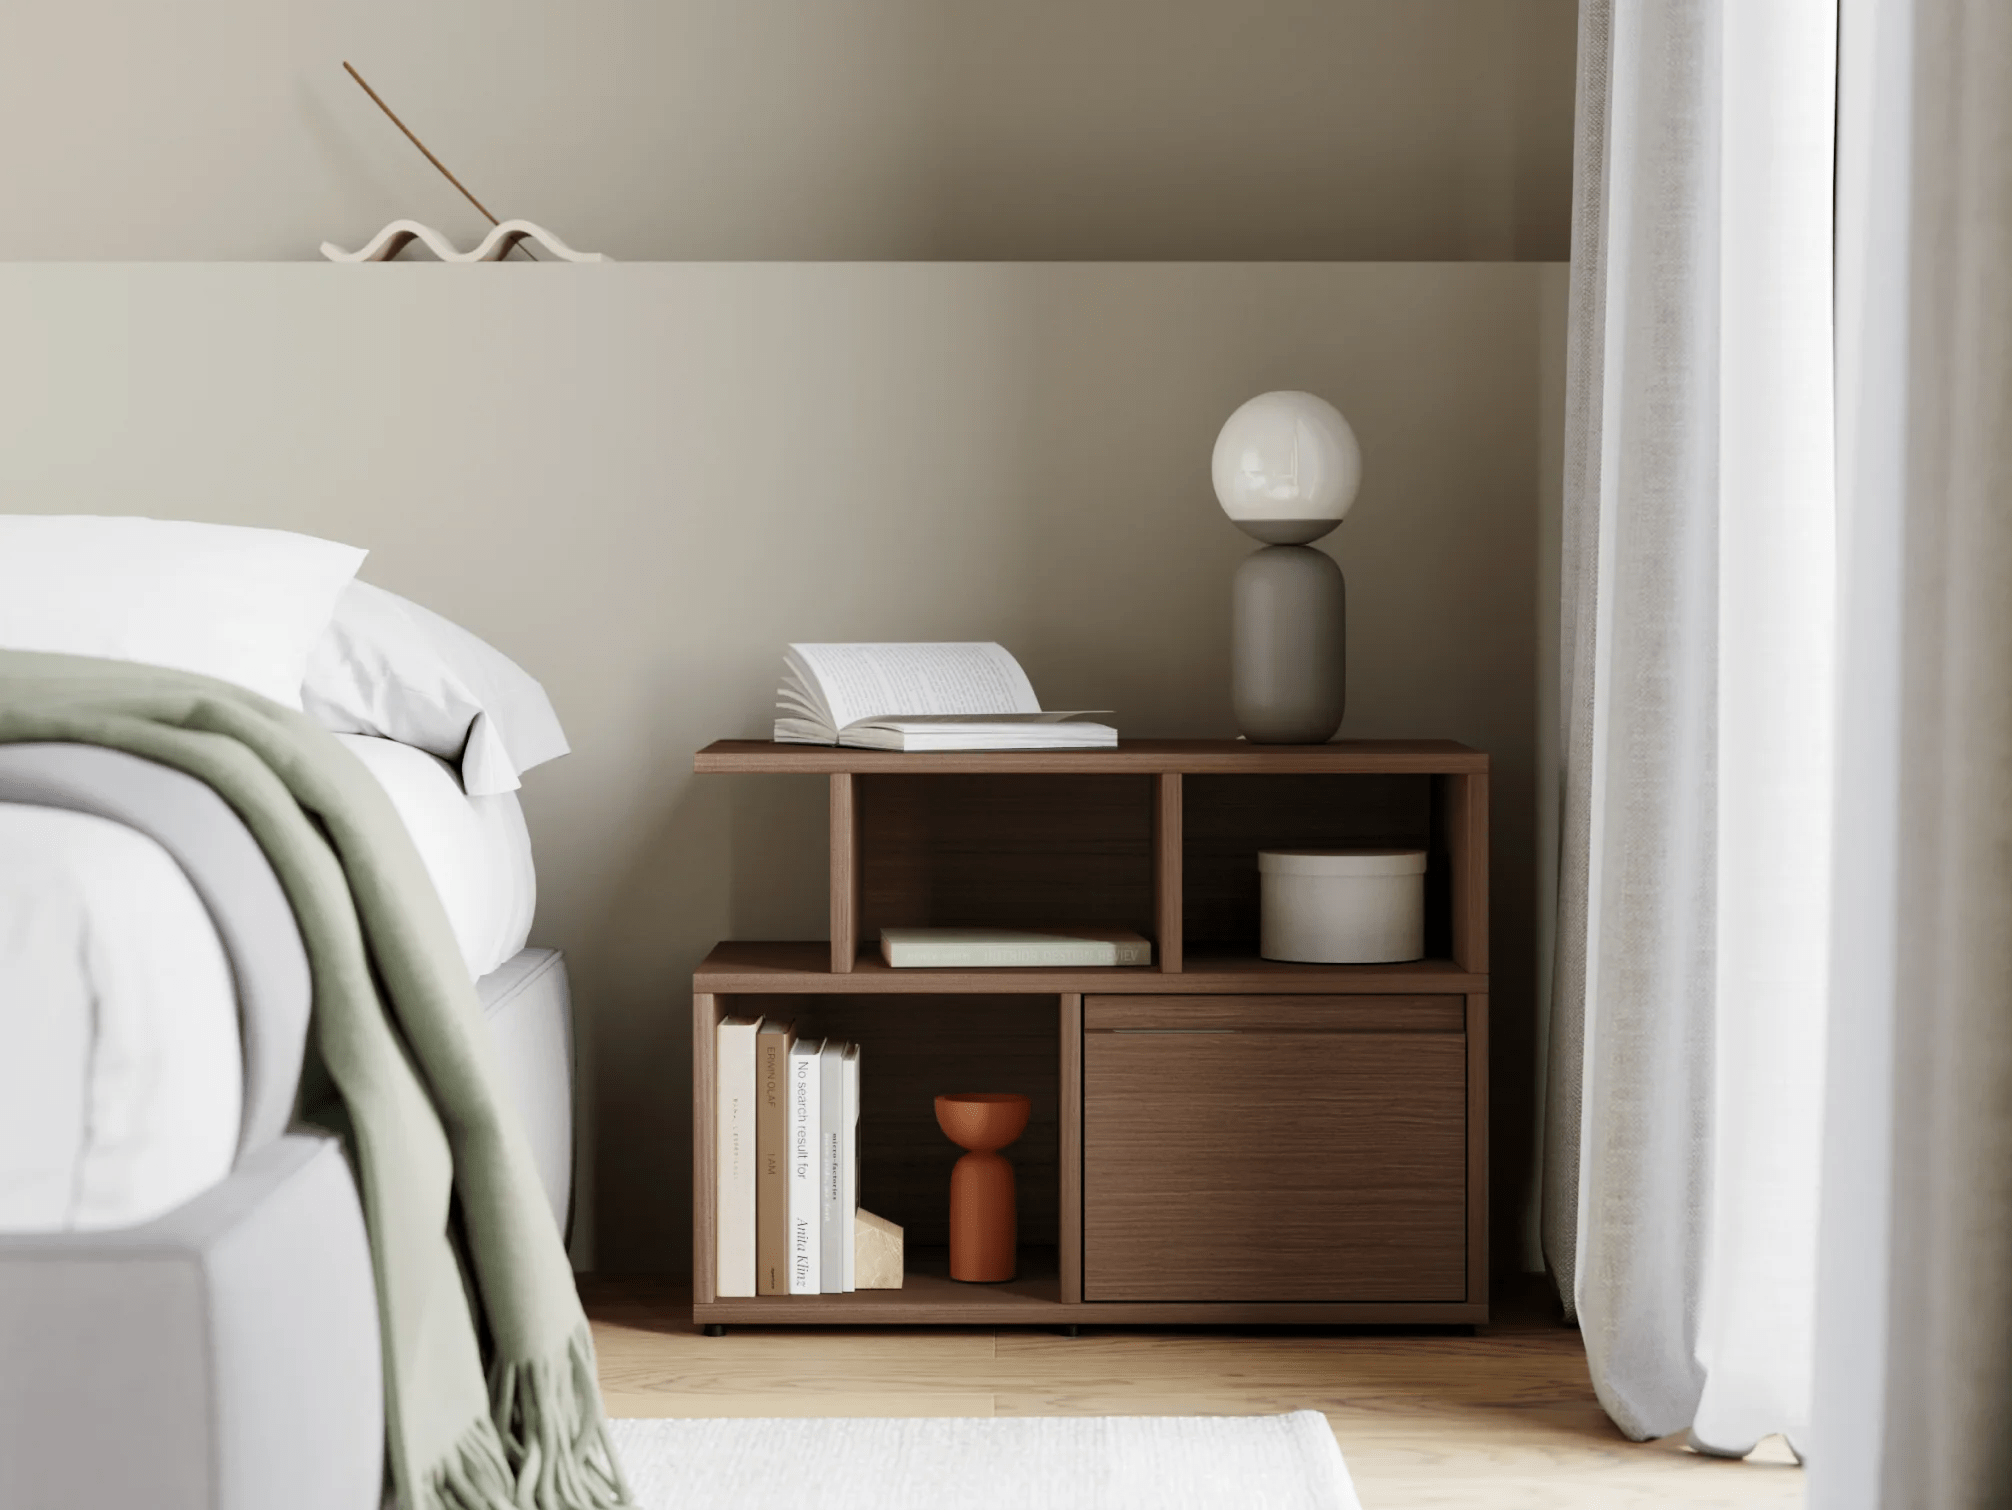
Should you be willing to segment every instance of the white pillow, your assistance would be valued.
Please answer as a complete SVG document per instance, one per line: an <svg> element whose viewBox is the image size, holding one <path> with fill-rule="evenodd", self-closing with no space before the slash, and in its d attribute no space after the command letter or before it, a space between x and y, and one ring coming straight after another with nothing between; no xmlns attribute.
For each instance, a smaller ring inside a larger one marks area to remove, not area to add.
<svg viewBox="0 0 2012 1510"><path fill-rule="evenodd" d="M479 980L521 951L528 941L536 909L535 869L527 827L515 793L467 796L447 762L411 746L379 737L339 734L333 736L359 759L383 787L404 824L439 895L472 980Z"/></svg>
<svg viewBox="0 0 2012 1510"><path fill-rule="evenodd" d="M325 632L308 657L302 694L303 709L334 732L378 735L459 763L463 787L470 797L518 790L521 773L570 750L542 685L502 653L448 620L388 591L357 580L343 589Z"/></svg>
<svg viewBox="0 0 2012 1510"><path fill-rule="evenodd" d="M174 668L228 680L298 710L303 671L309 652L330 621L337 597L368 553L358 548L284 531L133 517L0 515L0 647L111 658Z"/></svg>

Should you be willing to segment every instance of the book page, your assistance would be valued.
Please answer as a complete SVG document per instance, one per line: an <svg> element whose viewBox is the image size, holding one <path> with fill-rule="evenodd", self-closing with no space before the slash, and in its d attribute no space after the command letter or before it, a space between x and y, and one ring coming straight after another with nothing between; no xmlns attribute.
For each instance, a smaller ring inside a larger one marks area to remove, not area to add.
<svg viewBox="0 0 2012 1510"><path fill-rule="evenodd" d="M791 648L815 678L838 729L866 720L891 716L1023 714L1040 712L1038 701L1018 662L997 643L794 644Z"/></svg>
<svg viewBox="0 0 2012 1510"><path fill-rule="evenodd" d="M829 724L828 712L822 705L815 683L815 678L802 664L793 646L786 654L782 684L778 689L778 708L796 717L820 724Z"/></svg>

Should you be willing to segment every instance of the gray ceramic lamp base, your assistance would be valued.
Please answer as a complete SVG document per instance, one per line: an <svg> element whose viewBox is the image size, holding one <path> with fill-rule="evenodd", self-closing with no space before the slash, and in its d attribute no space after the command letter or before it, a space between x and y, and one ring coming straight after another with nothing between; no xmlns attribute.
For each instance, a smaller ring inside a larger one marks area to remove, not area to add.
<svg viewBox="0 0 2012 1510"><path fill-rule="evenodd" d="M1232 705L1239 731L1251 742L1278 744L1324 743L1334 735L1342 720L1345 704L1345 582L1341 571L1329 555L1305 545L1270 545L1255 552L1238 567L1233 584L1232 639Z"/></svg>

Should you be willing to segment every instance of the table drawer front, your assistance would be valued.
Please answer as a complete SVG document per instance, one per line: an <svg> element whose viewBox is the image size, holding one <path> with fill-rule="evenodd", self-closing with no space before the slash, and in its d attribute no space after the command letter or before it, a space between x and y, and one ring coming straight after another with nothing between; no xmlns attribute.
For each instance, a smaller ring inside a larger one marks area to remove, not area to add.
<svg viewBox="0 0 2012 1510"><path fill-rule="evenodd" d="M1467 1076L1465 1035L1446 1031L1163 1030L1095 1030L1084 1035L1084 1299L1089 1300L1282 1301L1459 1301L1466 1298Z"/></svg>
<svg viewBox="0 0 2012 1510"><path fill-rule="evenodd" d="M1464 1031L1466 998L1455 995L1138 995L1091 995L1084 998L1086 1031L1454 1032Z"/></svg>

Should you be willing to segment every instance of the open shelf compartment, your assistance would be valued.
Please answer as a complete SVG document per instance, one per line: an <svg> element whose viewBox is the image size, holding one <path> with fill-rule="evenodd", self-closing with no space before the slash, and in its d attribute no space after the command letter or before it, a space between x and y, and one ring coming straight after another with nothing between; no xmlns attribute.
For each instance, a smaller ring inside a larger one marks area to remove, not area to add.
<svg viewBox="0 0 2012 1510"><path fill-rule="evenodd" d="M780 1322L813 1310L870 1308L903 1291L721 1299L716 1294L714 1236L717 1190L713 1152L716 1062L710 1051L718 1021L730 1015L788 1019L800 1038L835 1038L861 1045L860 1206L903 1227L913 1301L930 1292L944 1305L1002 1295L1060 1302L1057 1250L1065 1240L1077 1246L1079 1097L1065 1070L1076 1058L1059 1050L1080 1032L1080 998L1045 994L699 994L695 998L695 1162L694 1301L753 1308L757 1319ZM1016 1170L1020 1276L1005 1285L959 1285L947 1273L949 1174L961 1151L939 1130L933 1110L936 1094L1012 1090L1032 1100L1028 1127L1004 1153Z"/></svg>
<svg viewBox="0 0 2012 1510"><path fill-rule="evenodd" d="M1045 775L993 773L904 776L869 774L853 778L857 851L857 941L863 951L876 951L883 926L1030 928L1109 925L1153 936L1155 911L1151 815L1152 777L1141 775Z"/></svg>

